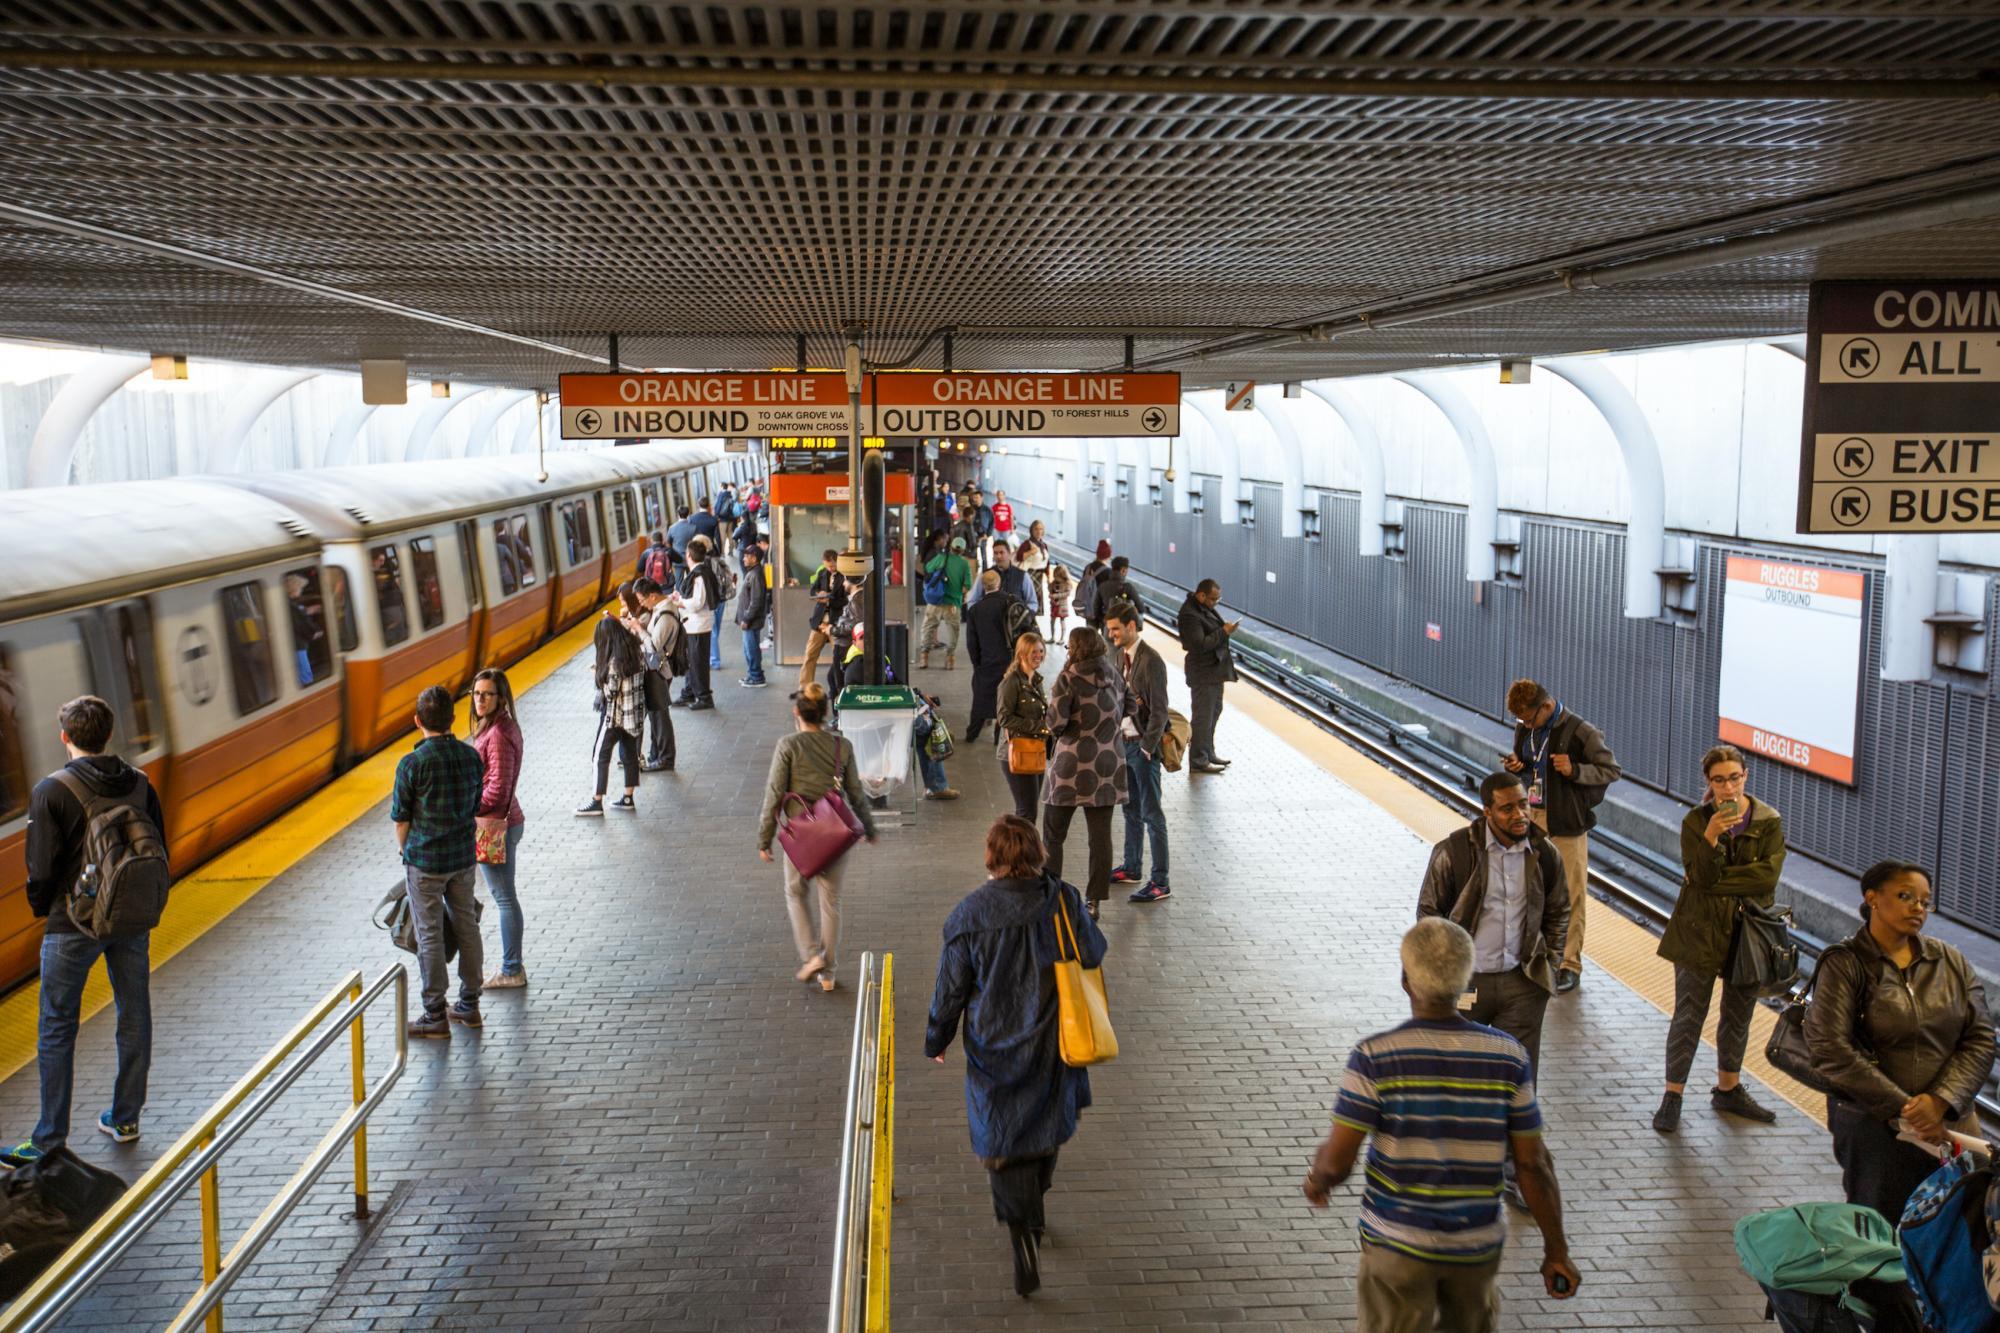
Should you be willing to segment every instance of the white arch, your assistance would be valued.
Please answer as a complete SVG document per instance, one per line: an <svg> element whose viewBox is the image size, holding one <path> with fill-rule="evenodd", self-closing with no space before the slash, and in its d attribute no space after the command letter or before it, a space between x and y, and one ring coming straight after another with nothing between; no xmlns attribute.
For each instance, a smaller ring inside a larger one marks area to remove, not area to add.
<svg viewBox="0 0 2000 1333"><path fill-rule="evenodd" d="M467 438L466 446L461 456L494 456L503 452L498 446L498 428L501 420L509 411L531 398L532 390L496 390L490 401L482 410Z"/></svg>
<svg viewBox="0 0 2000 1333"><path fill-rule="evenodd" d="M1361 481L1358 522L1358 553L1363 556L1383 556L1385 549L1383 521L1386 517L1386 462L1383 449L1368 412L1358 397L1344 384L1332 380L1307 382L1303 389L1338 415L1355 445Z"/></svg>
<svg viewBox="0 0 2000 1333"><path fill-rule="evenodd" d="M438 428L447 416L491 390L487 388L479 388L447 398L433 399L417 417L405 438L398 462L430 458L436 456L432 443Z"/></svg>
<svg viewBox="0 0 2000 1333"><path fill-rule="evenodd" d="M380 405L362 402L351 405L334 424L314 466L342 466L366 462L363 431Z"/></svg>
<svg viewBox="0 0 2000 1333"><path fill-rule="evenodd" d="M1465 541L1465 578L1472 582L1486 582L1496 578L1496 556L1493 543L1497 534L1497 468L1491 439L1470 400L1453 384L1436 375L1399 374L1392 377L1426 396L1446 417L1460 441L1470 480Z"/></svg>
<svg viewBox="0 0 2000 1333"><path fill-rule="evenodd" d="M1298 538L1303 536L1303 510L1305 502L1304 471L1304 445L1290 412L1281 399L1265 394L1255 402L1255 413L1268 424L1279 444L1282 468L1281 537Z"/></svg>
<svg viewBox="0 0 2000 1333"><path fill-rule="evenodd" d="M1665 559L1665 482L1660 448L1642 408L1627 388L1600 363L1559 359L1543 362L1544 369L1566 380L1589 400L1609 426L1623 456L1631 502L1625 554L1624 616L1645 620L1661 615L1662 605L1659 571Z"/></svg>
<svg viewBox="0 0 2000 1333"><path fill-rule="evenodd" d="M30 444L25 482L27 486L67 486L75 449L89 420L110 396L151 364L148 357L98 354L73 372L44 411Z"/></svg>
<svg viewBox="0 0 2000 1333"><path fill-rule="evenodd" d="M1240 461L1240 448L1221 402L1221 394L1217 391L1212 401L1204 394L1183 395L1183 405L1194 407L1209 430L1211 439L1218 452L1222 476L1222 512L1219 516L1221 523L1228 526L1239 525L1238 505L1243 491Z"/></svg>
<svg viewBox="0 0 2000 1333"><path fill-rule="evenodd" d="M277 369L264 372L240 387L233 396L229 414L204 454L203 468L210 473L232 473L244 470L247 462L245 451L248 435L257 422L276 401L294 388L318 375L318 371Z"/></svg>

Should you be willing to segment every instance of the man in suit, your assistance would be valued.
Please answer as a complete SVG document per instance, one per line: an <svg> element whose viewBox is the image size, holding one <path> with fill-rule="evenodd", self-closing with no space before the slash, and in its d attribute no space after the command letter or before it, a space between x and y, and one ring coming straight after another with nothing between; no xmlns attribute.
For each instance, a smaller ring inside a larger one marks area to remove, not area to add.
<svg viewBox="0 0 2000 1333"><path fill-rule="evenodd" d="M1187 764L1192 773L1220 774L1231 762L1215 754L1214 733L1223 705L1224 686L1237 678L1230 643L1241 622L1223 620L1216 609L1222 597L1218 581L1204 578L1178 611L1177 630L1184 652L1185 678L1191 694L1192 712Z"/></svg>
<svg viewBox="0 0 2000 1333"><path fill-rule="evenodd" d="M1139 885L1128 897L1134 903L1153 903L1172 895L1168 882L1168 836L1161 801L1162 771L1161 744L1168 722L1167 671L1163 658L1142 639L1143 625L1138 613L1128 603L1115 606L1106 621L1106 633L1119 654L1119 664L1125 683L1125 711L1121 725L1128 775L1128 800L1124 808L1124 851L1122 863L1111 873L1111 882ZM1144 841L1150 836L1153 866L1150 878L1143 876Z"/></svg>

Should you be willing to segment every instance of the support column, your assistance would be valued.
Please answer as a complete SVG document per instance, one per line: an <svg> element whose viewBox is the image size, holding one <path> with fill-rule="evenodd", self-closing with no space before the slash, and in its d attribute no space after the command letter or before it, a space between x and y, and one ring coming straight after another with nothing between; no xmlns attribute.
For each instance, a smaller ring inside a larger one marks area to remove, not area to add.
<svg viewBox="0 0 2000 1333"><path fill-rule="evenodd" d="M217 474L238 473L247 469L247 438L256 423L275 402L295 387L317 376L319 372L308 370L270 370L257 376L239 389L232 400L228 416L204 453L202 466L206 472Z"/></svg>
<svg viewBox="0 0 2000 1333"><path fill-rule="evenodd" d="M1355 446L1360 482L1358 525L1358 553L1363 556L1383 556L1385 552L1383 521L1386 517L1386 457L1369 415L1358 397L1347 386L1336 381L1316 381L1303 384L1304 391L1324 404L1339 416Z"/></svg>
<svg viewBox="0 0 2000 1333"><path fill-rule="evenodd" d="M1661 615L1662 599L1658 570L1664 566L1665 532L1664 470L1659 445L1639 404L1627 388L1600 363L1571 360L1543 361L1542 368L1566 380L1589 400L1609 426L1623 457L1630 496L1625 557L1624 617L1646 620Z"/></svg>
<svg viewBox="0 0 2000 1333"><path fill-rule="evenodd" d="M1304 477L1303 442L1282 399L1275 402L1265 394L1255 404L1255 413L1267 423L1279 443L1283 472L1281 478L1282 499L1281 537L1303 538Z"/></svg>
<svg viewBox="0 0 2000 1333"><path fill-rule="evenodd" d="M1932 676L1935 629L1925 621L1936 613L1939 539L1936 533L1894 535L1887 540L1881 678L1890 681L1926 682Z"/></svg>
<svg viewBox="0 0 2000 1333"><path fill-rule="evenodd" d="M1219 518L1224 526L1239 526L1238 506L1243 490L1240 462L1240 449L1218 393L1211 400L1208 394L1183 395L1183 407L1194 407L1209 428L1218 452L1222 475L1222 512Z"/></svg>
<svg viewBox="0 0 2000 1333"><path fill-rule="evenodd" d="M1497 533L1497 468L1490 438L1472 402L1456 386L1435 375L1397 375L1393 377L1416 390L1438 407L1453 427L1464 453L1470 484L1465 540L1465 578L1471 582L1486 582L1496 578L1496 557L1493 542Z"/></svg>
<svg viewBox="0 0 2000 1333"><path fill-rule="evenodd" d="M89 360L70 376L43 413L31 442L26 471L26 486L67 486L75 449L88 422L107 399L132 378L150 367L148 357L101 354Z"/></svg>

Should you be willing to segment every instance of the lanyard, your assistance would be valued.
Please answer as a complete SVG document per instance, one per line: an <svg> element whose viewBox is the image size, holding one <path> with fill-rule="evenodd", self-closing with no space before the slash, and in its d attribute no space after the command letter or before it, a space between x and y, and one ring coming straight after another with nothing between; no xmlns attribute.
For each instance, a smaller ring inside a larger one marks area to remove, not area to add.
<svg viewBox="0 0 2000 1333"><path fill-rule="evenodd" d="M1552 714L1543 732L1543 738L1539 748L1534 750L1531 763L1538 768L1543 764L1553 738L1553 728L1556 721L1562 715L1559 707L1557 712ZM1530 736L1530 745L1533 746L1532 730Z"/></svg>

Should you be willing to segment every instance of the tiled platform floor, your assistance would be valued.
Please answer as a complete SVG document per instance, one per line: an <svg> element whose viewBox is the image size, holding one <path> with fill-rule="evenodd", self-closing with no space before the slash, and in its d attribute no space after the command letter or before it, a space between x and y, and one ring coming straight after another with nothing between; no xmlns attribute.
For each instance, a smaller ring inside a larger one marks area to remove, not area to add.
<svg viewBox="0 0 2000 1333"><path fill-rule="evenodd" d="M488 996L483 1034L418 1045L370 1145L380 1220L365 1234L347 1219L348 1170L331 1171L229 1304L232 1329L479 1327L764 1330L824 1327L839 1116L854 1001L795 984L777 871L754 857L754 821L771 745L787 723L785 689L739 690L725 667L716 713L679 713L680 772L645 780L638 817L577 820L593 720L578 662L524 700L528 833L521 852L531 988ZM1355 1243L1351 1186L1327 1214L1309 1211L1296 1188L1351 1040L1402 1016L1394 943L1409 917L1426 849L1406 827L1241 713L1226 715L1218 743L1237 762L1227 777L1167 779L1175 897L1143 910L1115 898L1105 922L1122 1059L1092 1074L1096 1100L1057 1175L1043 1294L1026 1303L1011 1295L1005 1243L965 1136L959 1065L923 1062L919 1046L943 915L976 882L983 826L1006 802L997 764L984 747L963 747L950 769L966 800L921 806L915 822L858 851L847 891L844 949L896 952L900 1061L893 1316L896 1329L1334 1329L1352 1326ZM1746 1210L1839 1193L1823 1132L1791 1109L1771 1129L1717 1121L1697 1096L1677 1140L1650 1133L1666 1022L1655 1008L1596 972L1550 1014L1544 1096L1584 1289L1567 1304L1540 1300L1534 1228L1517 1219L1505 1275L1507 1328L1760 1329L1761 1300L1735 1264L1728 1228ZM155 975L157 1051L145 1141L120 1149L88 1130L112 1076L110 1013L87 1025L78 1058L78 1149L135 1173L346 970L402 960L367 917L398 871L385 810L377 810L254 899ZM69 1321L76 1328L157 1327L177 1308L199 1270L191 1199ZM347 1074L341 1060L294 1091L224 1170L224 1210L240 1228L336 1114ZM17 1139L34 1120L33 1067L0 1084L0 1119ZM929 674L961 720L967 674Z"/></svg>

